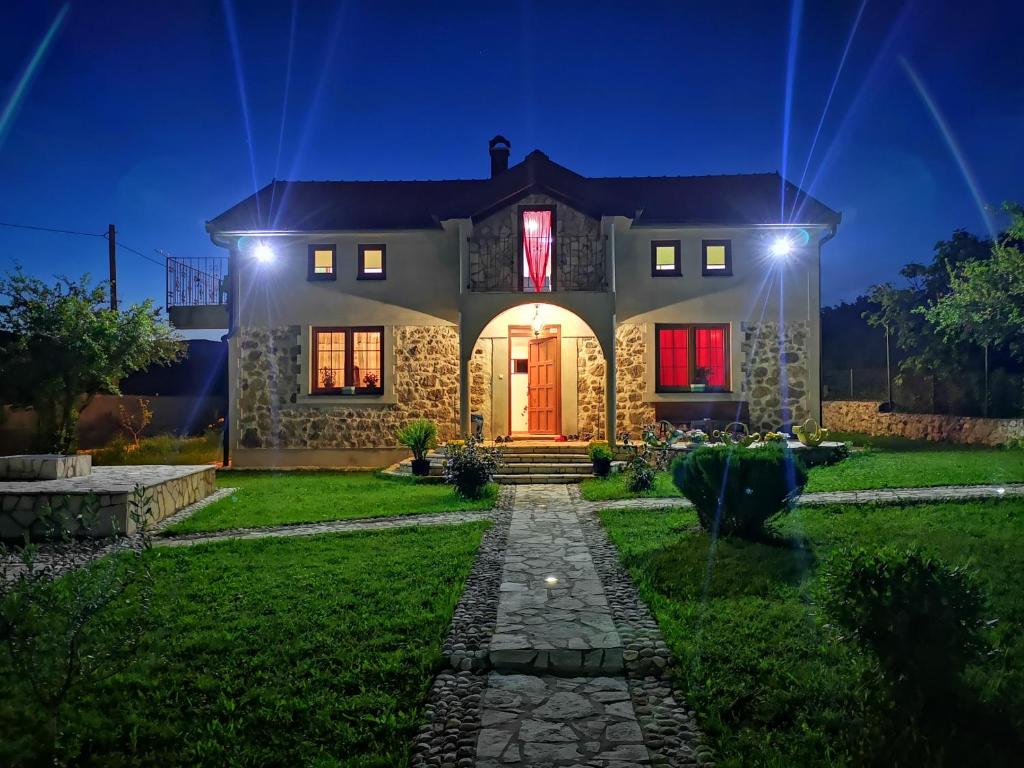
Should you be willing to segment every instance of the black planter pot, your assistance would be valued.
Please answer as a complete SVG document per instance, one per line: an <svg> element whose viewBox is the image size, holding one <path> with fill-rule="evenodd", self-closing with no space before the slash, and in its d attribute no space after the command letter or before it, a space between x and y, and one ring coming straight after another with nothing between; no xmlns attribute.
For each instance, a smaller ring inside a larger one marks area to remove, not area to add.
<svg viewBox="0 0 1024 768"><path fill-rule="evenodd" d="M430 459L413 459L411 463L412 473L415 476L428 476L430 469Z"/></svg>
<svg viewBox="0 0 1024 768"><path fill-rule="evenodd" d="M611 469L612 460L608 458L597 458L593 460L593 471L596 476L603 477L609 476Z"/></svg>

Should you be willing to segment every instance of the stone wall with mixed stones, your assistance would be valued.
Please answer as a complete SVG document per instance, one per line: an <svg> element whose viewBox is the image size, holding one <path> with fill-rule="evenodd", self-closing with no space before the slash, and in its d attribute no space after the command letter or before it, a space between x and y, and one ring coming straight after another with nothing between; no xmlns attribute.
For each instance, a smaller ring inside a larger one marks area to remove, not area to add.
<svg viewBox="0 0 1024 768"><path fill-rule="evenodd" d="M592 253L604 253L598 249L601 238L599 221L584 214L546 195L534 194L525 197L475 224L469 243L469 281L474 290L503 291L517 291L518 282L516 272L520 234L518 220L519 206L554 206L556 237L563 236L580 236L594 243L597 250ZM572 263L576 256L570 248L556 249L556 274L574 275L576 280L589 284L591 280L603 281L603 262ZM599 280L586 271L599 269L602 273Z"/></svg>
<svg viewBox="0 0 1024 768"><path fill-rule="evenodd" d="M577 429L580 435L595 437L604 434L605 410L604 398L605 384L605 359L599 343L595 336L577 339Z"/></svg>
<svg viewBox="0 0 1024 768"><path fill-rule="evenodd" d="M643 326L635 324L623 324L616 329L617 399L617 430L620 435L626 432L637 438L644 426L655 421L653 404L645 401L646 383L645 343ZM581 434L603 435L605 414L605 364L603 352L596 338L582 339L578 347L577 370L578 426Z"/></svg>
<svg viewBox="0 0 1024 768"><path fill-rule="evenodd" d="M780 333L780 323L771 321L744 326L742 348L743 362L743 385L740 389L745 393L749 404L751 429L767 430L802 422L810 415L807 347L809 332L808 322L790 322L783 325Z"/></svg>
<svg viewBox="0 0 1024 768"><path fill-rule="evenodd" d="M1010 442L1024 440L1024 419L1004 419L968 417L934 414L923 414L880 412L881 401L827 401L822 404L824 425L833 431L857 432L875 436L896 436L910 439L994 446L1005 445Z"/></svg>
<svg viewBox="0 0 1024 768"><path fill-rule="evenodd" d="M392 377L396 402L388 404L301 403L301 355L309 353L303 350L299 325L268 328L246 328L239 331L237 435L243 448L294 448L311 449L396 447L395 430L412 418L423 417L436 421L441 439L453 438L458 430L459 369L457 328L449 326L398 326L393 329L393 346L388 357L393 365L384 375Z"/></svg>
<svg viewBox="0 0 1024 768"><path fill-rule="evenodd" d="M492 370L493 340L489 338L479 339L473 350L469 365L470 383L470 414L480 414L484 417L485 436L493 437L492 408Z"/></svg>

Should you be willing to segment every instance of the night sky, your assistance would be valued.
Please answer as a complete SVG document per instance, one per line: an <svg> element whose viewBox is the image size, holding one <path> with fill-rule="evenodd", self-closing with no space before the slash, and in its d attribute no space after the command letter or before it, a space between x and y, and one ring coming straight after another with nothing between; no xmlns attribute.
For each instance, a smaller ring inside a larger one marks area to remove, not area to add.
<svg viewBox="0 0 1024 768"><path fill-rule="evenodd" d="M70 2L7 0L0 16L0 221L99 233L115 222L121 241L160 262L154 248L182 256L222 255L204 232L204 223L275 177L293 179L409 179L482 177L488 173L487 140L498 132L512 139L514 163L535 147L583 175L681 175L776 171L798 183L861 0L796 3L800 26L791 38L795 7L783 2L601 2L401 3L381 2ZM894 278L903 262L929 259L934 242L960 226L983 234L1002 219L987 221L977 205L1024 198L1024 61L1019 49L1024 3L992 0L957 2L867 1L806 174L805 188L844 215L838 237L826 246L823 268L824 302L851 299L872 283ZM106 243L100 238L0 228L0 268L20 261L32 274L106 274ZM119 256L121 297L163 299L163 267L125 250ZM788 149L785 130L788 60L793 59ZM34 56L39 60L33 76L18 87ZM915 77L942 117L930 110Z"/></svg>

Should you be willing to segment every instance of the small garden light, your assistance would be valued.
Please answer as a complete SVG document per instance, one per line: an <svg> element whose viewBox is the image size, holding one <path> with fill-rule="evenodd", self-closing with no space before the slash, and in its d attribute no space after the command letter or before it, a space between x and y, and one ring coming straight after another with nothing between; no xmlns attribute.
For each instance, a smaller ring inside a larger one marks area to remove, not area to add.
<svg viewBox="0 0 1024 768"><path fill-rule="evenodd" d="M546 585L551 586L557 584L558 580L556 576L549 576L545 578Z"/></svg>

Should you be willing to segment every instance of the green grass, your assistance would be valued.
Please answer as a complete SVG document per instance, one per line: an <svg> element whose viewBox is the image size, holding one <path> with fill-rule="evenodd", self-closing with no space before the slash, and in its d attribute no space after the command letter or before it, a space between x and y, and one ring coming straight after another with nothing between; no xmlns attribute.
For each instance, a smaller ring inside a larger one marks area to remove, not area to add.
<svg viewBox="0 0 1024 768"><path fill-rule="evenodd" d="M835 464L811 469L805 492L920 487L950 485L995 484L1024 482L1024 450L966 448L914 443L913 448L869 448L852 452L848 458ZM597 501L638 497L627 489L623 475L619 474L606 479L592 478L581 482L581 494L584 499ZM669 472L657 473L654 490L641 496L676 497L682 496L673 484Z"/></svg>
<svg viewBox="0 0 1024 768"><path fill-rule="evenodd" d="M852 640L840 638L816 616L812 597L820 563L839 545L921 544L953 563L971 562L978 570L989 595L993 617L1000 619L992 636L1001 653L969 674L980 714L936 747L946 749L947 765L1012 765L1023 745L1008 746L1006 733L1024 734L1024 500L992 501L963 504L798 508L779 525L780 542L769 543L720 540L712 551L691 510L601 512L601 517L640 590L654 612L679 663L674 675L716 749L719 766L891 765L893 707L885 688L877 682L875 661Z"/></svg>
<svg viewBox="0 0 1024 768"><path fill-rule="evenodd" d="M404 766L408 763L409 744L423 716L422 707L433 676L440 667L442 642L486 523L304 538L217 543L186 548L158 548L151 553L155 592L146 633L126 669L76 696L66 706L70 739L87 751L74 764L104 766L341 766L355 768ZM21 679L11 673L7 654L0 655L0 765L41 765L34 738L43 727Z"/></svg>
<svg viewBox="0 0 1024 768"><path fill-rule="evenodd" d="M138 449L130 450L128 443L122 440L115 440L105 447L92 452L93 464L97 466L155 464L203 464L220 462L223 458L221 434L211 432L201 437L193 438L183 438L173 435L160 435L141 439Z"/></svg>
<svg viewBox="0 0 1024 768"><path fill-rule="evenodd" d="M383 516L392 516L492 508L497 498L497 486L489 486L486 494L481 500L466 500L457 495L450 485L417 481L411 478L385 477L376 472L298 471L220 471L217 480L218 486L239 488L234 494L200 510L185 520L167 529L168 535L194 533L244 527L259 527Z"/></svg>

